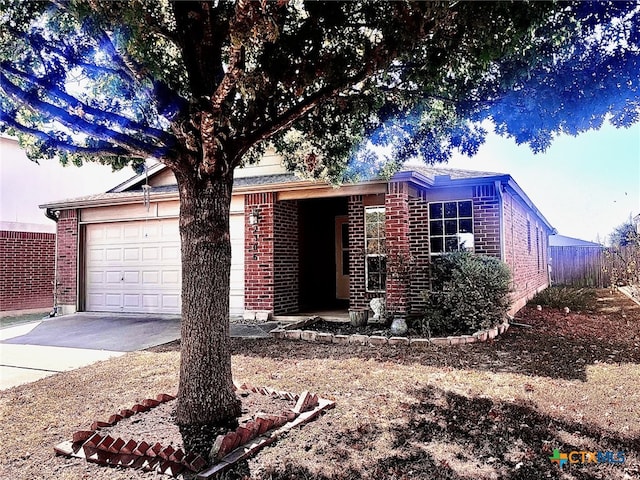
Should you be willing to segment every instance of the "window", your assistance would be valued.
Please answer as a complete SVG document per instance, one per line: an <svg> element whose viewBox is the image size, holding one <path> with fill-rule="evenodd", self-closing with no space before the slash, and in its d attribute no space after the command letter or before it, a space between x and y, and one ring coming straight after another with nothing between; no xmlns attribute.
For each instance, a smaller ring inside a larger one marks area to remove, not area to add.
<svg viewBox="0 0 640 480"><path fill-rule="evenodd" d="M539 229L536 227L535 231L536 235L536 247L537 267L537 272L540 273L541 269L541 257L540 240Z"/></svg>
<svg viewBox="0 0 640 480"><path fill-rule="evenodd" d="M462 250L469 250L473 251L474 247L472 208L472 201L466 201L433 202L429 203L429 222L430 252L434 255Z"/></svg>
<svg viewBox="0 0 640 480"><path fill-rule="evenodd" d="M365 207L365 234L366 270L365 274L366 278L366 290L369 292L381 292L386 290L386 252L385 229L385 207Z"/></svg>

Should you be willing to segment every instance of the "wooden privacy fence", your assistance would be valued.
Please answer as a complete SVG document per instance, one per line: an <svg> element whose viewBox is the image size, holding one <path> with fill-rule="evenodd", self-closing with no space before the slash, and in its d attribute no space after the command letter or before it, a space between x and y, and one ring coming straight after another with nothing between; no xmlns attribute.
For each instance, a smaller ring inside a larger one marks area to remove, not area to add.
<svg viewBox="0 0 640 480"><path fill-rule="evenodd" d="M640 273L638 268L640 263L640 249L636 246L631 246L616 248L573 246L555 246L549 247L549 253L551 268L551 284L565 285L579 287L589 287L602 288L610 286L614 283L638 282Z"/></svg>

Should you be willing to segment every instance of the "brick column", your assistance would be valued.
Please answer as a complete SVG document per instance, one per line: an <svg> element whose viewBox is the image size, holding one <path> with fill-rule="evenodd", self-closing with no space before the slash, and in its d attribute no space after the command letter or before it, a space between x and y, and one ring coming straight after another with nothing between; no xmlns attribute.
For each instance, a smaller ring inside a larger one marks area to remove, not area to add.
<svg viewBox="0 0 640 480"><path fill-rule="evenodd" d="M430 289L430 268L428 202L425 197L425 192L420 192L419 196L409 199L409 218L410 246L411 257L413 261L410 276L409 312L419 314L423 312L425 307L424 293Z"/></svg>
<svg viewBox="0 0 640 480"><path fill-rule="evenodd" d="M299 309L299 246L298 223L298 201L275 202L274 209L274 273L275 285L274 314L296 313Z"/></svg>
<svg viewBox="0 0 640 480"><path fill-rule="evenodd" d="M79 227L77 210L61 210L57 226L58 257L57 262L57 285L56 298L57 306L62 307L62 314L73 313L77 310L78 256L78 235Z"/></svg>
<svg viewBox="0 0 640 480"><path fill-rule="evenodd" d="M258 318L266 320L273 314L275 302L274 261L274 212L275 194L271 192L245 195L245 318L250 319ZM258 216L258 222L252 226L250 222L251 214L255 211Z"/></svg>
<svg viewBox="0 0 640 480"><path fill-rule="evenodd" d="M349 231L350 250L349 251L349 268L350 272L349 281L349 296L350 308L363 308L368 306L368 299L366 293L365 264L365 257L364 250L365 246L364 231L364 209L362 196L359 195L349 196L348 203Z"/></svg>
<svg viewBox="0 0 640 480"><path fill-rule="evenodd" d="M408 297L410 290L409 284L410 280L409 271L411 264L409 230L409 201L408 184L400 182L396 182L388 184L388 191L385 198L385 228L387 259L387 272L386 293L387 311L405 315L409 307Z"/></svg>

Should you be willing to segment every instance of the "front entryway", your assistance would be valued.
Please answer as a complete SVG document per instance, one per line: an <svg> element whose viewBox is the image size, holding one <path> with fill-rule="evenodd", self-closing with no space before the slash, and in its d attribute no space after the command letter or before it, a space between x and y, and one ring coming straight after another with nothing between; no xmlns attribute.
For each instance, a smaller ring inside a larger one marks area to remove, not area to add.
<svg viewBox="0 0 640 480"><path fill-rule="evenodd" d="M348 226L347 216L348 210L347 198L343 197L299 200L299 245L300 249L299 274L300 312L334 309L346 309L349 303Z"/></svg>

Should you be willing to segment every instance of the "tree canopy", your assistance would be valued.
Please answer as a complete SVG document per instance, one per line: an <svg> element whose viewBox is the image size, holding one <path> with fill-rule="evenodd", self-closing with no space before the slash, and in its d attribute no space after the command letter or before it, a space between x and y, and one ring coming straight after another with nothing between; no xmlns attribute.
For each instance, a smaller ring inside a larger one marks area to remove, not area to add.
<svg viewBox="0 0 640 480"><path fill-rule="evenodd" d="M446 161L454 148L473 155L486 133L477 122L490 117L501 132L542 151L559 131L574 134L600 126L607 116L617 126L626 126L638 120L639 28L637 2L248 2L87 1L25 2L5 0L1 1L0 106L2 127L20 133L33 158L56 156L79 163L89 157L118 166L152 156L170 165L189 151L200 157L199 167L205 171L215 168L203 156L202 124L210 123L215 141L211 148L229 153L224 169L257 159L268 141L285 155L288 167L312 176L333 179L351 178L384 162L393 166L413 156L429 162ZM367 146L387 146L382 159Z"/></svg>

